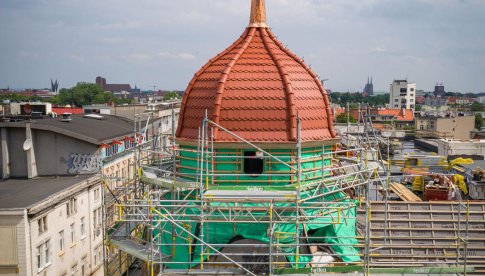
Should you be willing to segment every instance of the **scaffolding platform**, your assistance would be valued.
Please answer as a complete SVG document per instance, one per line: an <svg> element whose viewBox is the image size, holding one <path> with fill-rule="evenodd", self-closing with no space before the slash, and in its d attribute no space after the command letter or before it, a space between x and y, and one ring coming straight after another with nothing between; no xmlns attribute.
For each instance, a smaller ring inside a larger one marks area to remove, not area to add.
<svg viewBox="0 0 485 276"><path fill-rule="evenodd" d="M133 240L129 239L116 237L112 237L109 241L110 244L114 246L120 250L141 260L148 262L155 259L162 260L167 259L170 257L162 254L161 255L159 250L151 249L149 244L142 244L138 243Z"/></svg>
<svg viewBox="0 0 485 276"><path fill-rule="evenodd" d="M243 270L239 269L232 269L225 268L221 269L200 269L194 270L172 269L167 269L160 273L159 275L240 275L244 274Z"/></svg>
<svg viewBox="0 0 485 276"><path fill-rule="evenodd" d="M238 201L251 202L271 201L278 202L284 202L295 201L297 197L296 191L266 191L252 190L248 191L220 190L209 190L204 193L204 199L206 200L222 202L223 201L229 201L234 202Z"/></svg>
<svg viewBox="0 0 485 276"><path fill-rule="evenodd" d="M179 178L173 179L157 177L154 173L147 172L143 172L142 176L140 177L140 181L160 188L174 188L193 189L197 187L198 185L197 183L189 181Z"/></svg>

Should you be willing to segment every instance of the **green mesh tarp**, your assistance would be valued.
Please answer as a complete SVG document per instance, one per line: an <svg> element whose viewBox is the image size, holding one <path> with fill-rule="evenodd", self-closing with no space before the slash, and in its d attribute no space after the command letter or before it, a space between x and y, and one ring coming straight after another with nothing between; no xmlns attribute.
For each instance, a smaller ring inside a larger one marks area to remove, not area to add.
<svg viewBox="0 0 485 276"><path fill-rule="evenodd" d="M286 254L289 262L296 268L296 232L299 231L299 237L304 237L304 226L307 232L311 233L308 237L308 243L327 243L332 244L332 248L344 262L355 262L360 260L358 252L352 245L357 244L355 222L356 211L355 203L346 199L340 204L336 203L329 206L326 202L321 202L329 207L341 207L325 215L320 215L322 208L305 209L306 216L316 216L304 224L298 224L298 230L295 223L277 223L275 231L277 234L272 241L281 244L278 249ZM192 222L180 222L192 215L200 215L198 206L185 208L183 213L170 218L175 220L187 230L201 239L203 231L203 240L211 244L227 244L236 236L248 239L258 240L265 243L269 243L268 230L269 225L265 223L243 223L215 222L205 223L203 230L198 223ZM156 236L160 234L164 244L176 244L176 246L161 246L161 252L172 257L171 264L167 264L168 268L189 269L201 262L200 243L181 230L167 222L158 227L153 234ZM312 260L310 256L299 256L298 267L303 267ZM290 207L294 203L275 203L275 209L283 207ZM267 216L267 212L252 212L253 217ZM207 259L207 253L215 253L204 245L205 253L203 259ZM243 206L261 206L261 203L244 203ZM210 219L217 219L223 215L213 214ZM285 216L295 216L294 212L288 211ZM224 246L216 246L219 251ZM210 203L216 207L218 203ZM340 196L345 197L341 192Z"/></svg>

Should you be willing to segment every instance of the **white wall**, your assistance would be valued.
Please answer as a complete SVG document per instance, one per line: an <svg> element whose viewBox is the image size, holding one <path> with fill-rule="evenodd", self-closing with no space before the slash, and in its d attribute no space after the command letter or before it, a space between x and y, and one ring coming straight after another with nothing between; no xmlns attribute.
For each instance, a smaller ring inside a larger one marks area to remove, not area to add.
<svg viewBox="0 0 485 276"><path fill-rule="evenodd" d="M448 140L444 139L440 139L438 142L438 155L448 156L449 155L481 155L485 157L485 140L474 141L468 140L470 141Z"/></svg>
<svg viewBox="0 0 485 276"><path fill-rule="evenodd" d="M94 194L96 189L101 189L100 185L94 185L68 198L47 211L38 214L29 220L29 225L31 236L31 275L67 275L71 275L71 268L76 265L76 275L81 275L82 260L86 259L85 270L85 275L90 275L98 269L102 271L102 258L95 267L94 260L95 249L102 244L102 229L99 229L99 235L95 235L95 230L93 216L93 211L97 208L101 208L102 198L100 190L98 200L94 200ZM50 251L50 264L39 271L37 261L37 247L46 241L49 241ZM77 199L77 212L68 216L67 211L67 202L73 198ZM47 229L44 233L39 233L38 220L47 215ZM60 231L64 231L64 250L60 249L59 234ZM84 218L85 233L81 236L81 218ZM74 224L74 242L71 242L71 224Z"/></svg>

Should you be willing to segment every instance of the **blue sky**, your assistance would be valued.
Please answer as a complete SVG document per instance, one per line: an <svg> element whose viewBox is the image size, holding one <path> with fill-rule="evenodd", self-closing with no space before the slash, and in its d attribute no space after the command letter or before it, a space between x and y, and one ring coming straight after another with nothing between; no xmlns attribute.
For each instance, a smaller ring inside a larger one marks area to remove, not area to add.
<svg viewBox="0 0 485 276"><path fill-rule="evenodd" d="M50 78L59 79L61 87L70 87L79 81L93 82L97 75L106 77L108 83L129 83L145 89L154 88L184 90L194 73L209 59L227 47L243 32L249 17L250 0L10 0L0 0L0 87L48 87ZM266 0L269 25L282 42L309 64L323 78L328 78L327 87L335 91L354 91L362 89L369 75L373 75L376 90L386 91L394 78L406 78L417 83L419 89L432 90L436 82L443 82L448 91L485 92L485 0Z"/></svg>

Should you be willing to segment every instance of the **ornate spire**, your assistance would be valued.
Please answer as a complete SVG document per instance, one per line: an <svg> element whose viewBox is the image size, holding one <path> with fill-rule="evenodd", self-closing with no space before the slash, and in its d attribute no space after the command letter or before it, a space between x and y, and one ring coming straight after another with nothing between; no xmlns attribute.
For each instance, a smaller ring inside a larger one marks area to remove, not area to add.
<svg viewBox="0 0 485 276"><path fill-rule="evenodd" d="M252 0L251 6L251 10L250 21L248 27L261 27L265 28L268 27L266 19L266 15L265 4L264 0Z"/></svg>

